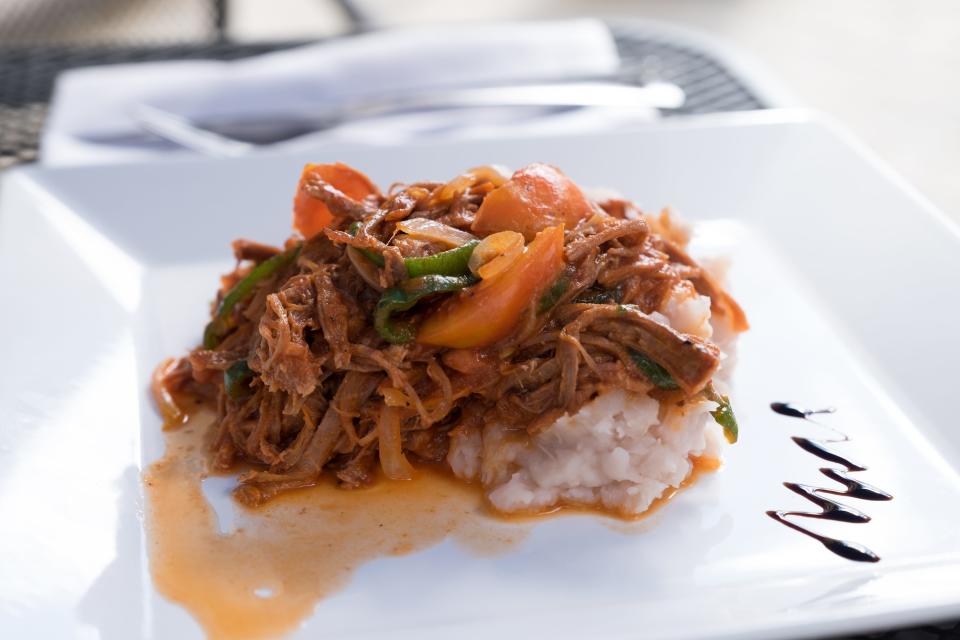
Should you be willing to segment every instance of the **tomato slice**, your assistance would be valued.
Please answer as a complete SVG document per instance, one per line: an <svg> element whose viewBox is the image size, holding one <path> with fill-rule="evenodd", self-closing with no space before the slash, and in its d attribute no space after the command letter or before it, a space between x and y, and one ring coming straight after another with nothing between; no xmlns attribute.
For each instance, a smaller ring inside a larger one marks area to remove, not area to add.
<svg viewBox="0 0 960 640"><path fill-rule="evenodd" d="M307 179L313 175L323 180L353 200L360 201L370 195L379 194L379 191L366 175L345 164L337 162L332 164L307 164L303 169L294 199L293 208L293 229L308 239L320 232L332 222L333 216L326 205L320 200L308 194L304 188Z"/></svg>
<svg viewBox="0 0 960 640"><path fill-rule="evenodd" d="M563 225L543 229L510 266L494 276L453 295L425 318L419 329L416 340L424 344L453 348L473 348L487 346L507 337L531 306L535 306L543 293L557 278L564 268L563 251Z"/></svg>
<svg viewBox="0 0 960 640"><path fill-rule="evenodd" d="M558 169L548 164L533 163L514 173L510 180L487 195L476 213L472 228L477 235L485 236L495 232L509 230L521 232L528 242L541 230L562 224L571 229L582 219L591 215L593 211L591 204L576 184Z"/></svg>

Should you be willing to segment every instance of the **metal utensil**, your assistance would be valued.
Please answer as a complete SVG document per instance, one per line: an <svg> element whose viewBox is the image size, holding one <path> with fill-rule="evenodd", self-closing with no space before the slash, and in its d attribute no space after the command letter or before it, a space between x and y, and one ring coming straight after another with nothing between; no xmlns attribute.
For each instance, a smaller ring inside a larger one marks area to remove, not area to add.
<svg viewBox="0 0 960 640"><path fill-rule="evenodd" d="M320 107L307 116L296 114L266 114L256 119L210 122L193 122L176 114L155 107L142 105L135 114L136 120L145 131L181 146L210 156L231 157L248 154L257 148L337 126L346 122L364 118L419 111L477 107L601 107L675 109L683 105L685 98L684 91L674 84L657 82L639 86L608 82L586 81L581 82L495 86L431 91L380 98L334 107Z"/></svg>
<svg viewBox="0 0 960 640"><path fill-rule="evenodd" d="M245 155L256 149L258 145L230 138L210 130L197 126L181 116L153 107L140 105L135 116L138 123L146 132L185 148L213 157L236 157Z"/></svg>

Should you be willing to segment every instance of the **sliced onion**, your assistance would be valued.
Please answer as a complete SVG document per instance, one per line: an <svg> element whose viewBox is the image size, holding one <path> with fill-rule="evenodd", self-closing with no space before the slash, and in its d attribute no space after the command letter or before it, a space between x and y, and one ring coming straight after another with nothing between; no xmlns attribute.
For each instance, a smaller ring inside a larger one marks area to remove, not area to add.
<svg viewBox="0 0 960 640"><path fill-rule="evenodd" d="M468 266L473 273L483 279L487 279L499 273L511 265L522 253L524 249L524 236L516 231L502 231L490 235L483 239L476 247L471 255Z"/></svg>
<svg viewBox="0 0 960 640"><path fill-rule="evenodd" d="M379 283L379 274L378 269L375 265L352 246L347 246L346 251L347 255L351 263L364 281L377 291L382 292L383 288Z"/></svg>
<svg viewBox="0 0 960 640"><path fill-rule="evenodd" d="M500 165L486 165L473 168L451 180L436 191L431 199L430 204L435 205L448 202L468 188L484 182L489 182L495 187L499 187L509 179L509 171Z"/></svg>
<svg viewBox="0 0 960 640"><path fill-rule="evenodd" d="M379 390L382 395L387 406L401 408L410 408L412 403L407 395L403 391L391 386L382 386Z"/></svg>
<svg viewBox="0 0 960 640"><path fill-rule="evenodd" d="M381 410L377 426L380 463L385 475L389 478L395 480L410 480L413 476L413 468L404 456L402 449L401 424L401 416L400 409L385 405Z"/></svg>
<svg viewBox="0 0 960 640"><path fill-rule="evenodd" d="M475 167L467 172L477 176L477 183L486 182L490 182L495 187L501 186L510 179L511 171L503 165L494 164Z"/></svg>
<svg viewBox="0 0 960 640"><path fill-rule="evenodd" d="M150 387L152 395L163 421L163 428L167 429L184 423L188 417L177 404L172 394L166 385L165 379L178 363L176 358L167 358L152 373Z"/></svg>
<svg viewBox="0 0 960 640"><path fill-rule="evenodd" d="M445 203L451 201L459 193L461 193L475 184L475 177L469 172L457 176L441 187L436 191L430 201L430 204L435 205Z"/></svg>
<svg viewBox="0 0 960 640"><path fill-rule="evenodd" d="M477 238L473 234L427 218L411 218L397 223L397 228L412 237L442 244L452 247L458 247Z"/></svg>

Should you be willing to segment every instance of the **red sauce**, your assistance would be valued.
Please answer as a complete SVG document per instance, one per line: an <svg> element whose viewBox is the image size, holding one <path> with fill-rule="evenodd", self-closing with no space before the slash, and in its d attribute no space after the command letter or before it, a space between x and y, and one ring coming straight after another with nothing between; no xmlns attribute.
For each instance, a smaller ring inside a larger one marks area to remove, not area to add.
<svg viewBox="0 0 960 640"><path fill-rule="evenodd" d="M332 481L280 496L264 507L252 510L235 504L235 529L226 535L218 532L217 517L202 491L201 482L207 476L208 434L215 414L201 405L183 426L166 430L167 454L148 469L144 477L148 498L147 519L151 568L158 591L188 609L212 638L271 638L294 629L324 597L346 586L358 566L384 556L396 556L423 550L451 537L471 551L480 555L503 553L522 541L540 516L493 517L478 486L462 482L436 469L420 468L414 481L380 481L370 488L352 491L337 489ZM691 484L701 472L715 470L717 460L695 459L694 472L684 485ZM583 507L567 506L550 513L598 512ZM644 517L672 497L673 492L658 499Z"/></svg>

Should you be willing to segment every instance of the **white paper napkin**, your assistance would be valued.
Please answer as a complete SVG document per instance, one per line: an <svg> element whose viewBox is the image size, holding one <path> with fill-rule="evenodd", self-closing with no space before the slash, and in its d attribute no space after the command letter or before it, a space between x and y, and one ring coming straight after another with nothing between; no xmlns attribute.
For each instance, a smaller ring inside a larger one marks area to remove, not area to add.
<svg viewBox="0 0 960 640"><path fill-rule="evenodd" d="M141 131L132 114L140 105L152 105L193 120L309 114L320 105L334 105L386 94L473 85L555 80L608 75L615 72L620 62L610 32L601 21L584 19L567 21L441 26L381 32L282 51L234 62L184 61L118 65L71 70L58 78L41 147L41 162L53 165L111 162L151 158L171 151L135 143ZM649 112L626 114L597 110L578 110L531 121L530 109L513 114L500 112L495 118L478 118L468 111L409 115L341 127L285 143L289 147L317 146L330 139L396 144L413 135L458 136L487 135L517 127L543 129L552 119L564 127L600 128L628 119L649 117Z"/></svg>

